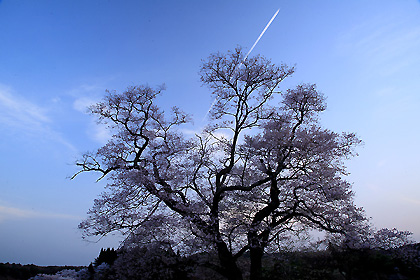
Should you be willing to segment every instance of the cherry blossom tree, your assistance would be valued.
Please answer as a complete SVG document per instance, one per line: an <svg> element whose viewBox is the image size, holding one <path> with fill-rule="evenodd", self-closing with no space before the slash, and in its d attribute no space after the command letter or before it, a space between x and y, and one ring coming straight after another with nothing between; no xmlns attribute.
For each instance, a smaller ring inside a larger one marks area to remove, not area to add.
<svg viewBox="0 0 420 280"><path fill-rule="evenodd" d="M337 133L321 127L318 117L326 108L325 98L313 84L302 84L282 92L278 91L280 83L294 72L294 68L283 64L277 65L262 56L249 57L245 61L243 51L239 47L232 52L212 54L202 65L200 72L202 83L209 87L215 101L209 113L209 125L190 139L178 128L190 121L190 116L174 106L168 116L158 107L156 98L163 89L144 86L132 87L121 93L109 92L103 101L91 107L91 112L107 125L113 133L112 139L94 153L86 153L77 164L82 172L99 172L99 179L108 178L107 189L95 202L86 219L79 226L86 236L105 235L114 231L122 231L131 242L162 242L170 244L180 251L193 252L215 250L220 261L212 267L228 279L243 279L243 273L237 263L246 251L250 256L250 278L257 279L261 278L262 257L265 251L280 242L286 233L304 228L321 230L337 234L344 234L365 220L362 210L354 205L351 185L343 178L347 174L344 161L355 155L354 149L361 141L352 133Z"/></svg>

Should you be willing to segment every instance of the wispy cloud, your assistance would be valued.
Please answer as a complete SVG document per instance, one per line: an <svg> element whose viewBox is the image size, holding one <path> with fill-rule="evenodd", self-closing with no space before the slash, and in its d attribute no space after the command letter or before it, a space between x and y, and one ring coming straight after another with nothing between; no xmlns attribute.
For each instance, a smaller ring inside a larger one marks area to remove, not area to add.
<svg viewBox="0 0 420 280"><path fill-rule="evenodd" d="M402 200L411 204L413 204L417 206L420 206L420 199L415 198L417 197L412 197L402 196L401 197Z"/></svg>
<svg viewBox="0 0 420 280"><path fill-rule="evenodd" d="M181 132L185 135L189 136L193 136L197 134L200 134L201 132L201 130L199 129L194 129L196 130L183 128L179 130L181 131L179 132Z"/></svg>
<svg viewBox="0 0 420 280"><path fill-rule="evenodd" d="M60 133L59 133L52 128L53 120L48 114L48 110L47 109L32 102L22 96L14 93L10 87L0 85L0 125L9 130L22 134L45 138L63 144L72 150L76 150L73 145L63 138Z"/></svg>
<svg viewBox="0 0 420 280"><path fill-rule="evenodd" d="M12 94L10 88L2 86L0 86L0 122L4 125L12 127L16 127L23 128L26 130L37 130L42 128L46 124L51 122L44 109L28 101L22 97L17 96Z"/></svg>
<svg viewBox="0 0 420 280"><path fill-rule="evenodd" d="M75 98L73 104L73 109L84 114L88 113L88 108L92 105L98 103L101 99L105 90L103 87L95 85L82 85L68 92ZM106 144L112 136L111 132L106 125L96 122L96 118L92 117L88 125L87 133L88 137L102 145Z"/></svg>
<svg viewBox="0 0 420 280"><path fill-rule="evenodd" d="M35 218L46 219L62 219L79 220L82 218L78 216L56 213L42 212L38 211L18 208L5 206L0 205L0 222L2 222L6 220L27 219Z"/></svg>
<svg viewBox="0 0 420 280"><path fill-rule="evenodd" d="M111 132L106 125L99 123L98 124L95 120L93 116L88 126L89 128L87 132L88 136L93 140L103 145L107 143L112 136ZM78 111L83 113L87 113L90 106L98 102L100 100L95 98L89 97L80 97L75 100L73 104L73 108Z"/></svg>
<svg viewBox="0 0 420 280"><path fill-rule="evenodd" d="M420 47L420 27L408 24L405 20L397 17L376 17L367 22L360 23L344 34L339 38L337 46L340 53L344 55L353 57L364 62L365 66L381 68L384 74L391 75L396 72L409 65L414 65L420 62L420 55L418 51Z"/></svg>
<svg viewBox="0 0 420 280"><path fill-rule="evenodd" d="M92 129L89 134L89 136L97 142L103 145L107 143L112 137L112 133L111 132L105 125L101 124L95 124L95 125Z"/></svg>
<svg viewBox="0 0 420 280"><path fill-rule="evenodd" d="M91 97L79 97L81 98L77 98L73 103L73 108L78 111L83 113L87 113L90 106L98 102L100 100L97 100Z"/></svg>

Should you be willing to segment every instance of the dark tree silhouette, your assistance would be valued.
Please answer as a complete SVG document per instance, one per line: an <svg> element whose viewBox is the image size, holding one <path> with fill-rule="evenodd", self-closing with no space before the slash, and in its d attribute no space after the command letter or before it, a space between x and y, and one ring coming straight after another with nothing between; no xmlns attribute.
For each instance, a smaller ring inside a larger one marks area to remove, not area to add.
<svg viewBox="0 0 420 280"><path fill-rule="evenodd" d="M317 229L340 235L357 232L366 219L361 208L354 206L351 185L345 181L346 169L343 161L355 155L354 149L361 141L352 133L336 133L320 126L317 116L326 109L325 99L314 84L303 84L280 93L278 88L281 82L294 72L294 68L275 64L261 56L245 58L242 50L238 48L226 54L215 53L202 63L200 73L202 82L210 88L215 101L209 113L210 122L202 132L189 139L177 128L189 121L189 116L175 106L168 119L155 102L162 90L143 86L133 87L121 93L109 92L103 101L91 107L91 112L108 125L114 134L107 144L93 153L86 153L78 164L81 172L99 172L99 179L107 177L109 181L106 192L96 199L87 219L80 224L86 235L104 235L113 231L122 231L132 242L141 243L160 241L182 251L195 252L215 250L220 261L212 267L229 279L242 279L243 275L238 266L238 259L249 251L251 279L261 279L262 255L268 249L273 250L288 232L305 229Z"/></svg>

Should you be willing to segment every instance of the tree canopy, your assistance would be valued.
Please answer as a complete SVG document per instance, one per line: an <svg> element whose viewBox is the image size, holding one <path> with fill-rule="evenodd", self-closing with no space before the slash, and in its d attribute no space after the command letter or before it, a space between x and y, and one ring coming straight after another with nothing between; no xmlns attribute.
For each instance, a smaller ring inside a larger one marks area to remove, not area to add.
<svg viewBox="0 0 420 280"><path fill-rule="evenodd" d="M122 93L108 92L102 102L90 107L90 111L109 126L114 136L95 152L85 154L77 164L82 172L99 172L99 179L108 178L106 190L94 203L86 219L79 226L86 235L105 235L113 231L122 231L130 242L143 243L158 241L169 244L181 252L197 252L211 250L217 252L219 264L212 264L214 269L229 279L242 279L242 273L237 265L238 259L247 251L251 259L251 280L261 277L261 260L265 251L279 249L287 233L304 229L316 229L340 236L346 236L357 231L366 220L362 209L354 205L351 184L345 180L346 170L344 161L356 155L354 148L361 143L354 133L337 133L322 127L318 115L326 109L325 97L314 84L300 84L283 92L279 92L279 84L294 72L294 68L283 64L277 65L262 56L244 58L244 53L240 47L225 54L215 53L202 63L200 71L201 81L210 89L215 101L210 109L208 125L193 137L188 137L180 128L192 118L175 106L168 115L157 105L156 98L164 89L145 86L130 87Z"/></svg>

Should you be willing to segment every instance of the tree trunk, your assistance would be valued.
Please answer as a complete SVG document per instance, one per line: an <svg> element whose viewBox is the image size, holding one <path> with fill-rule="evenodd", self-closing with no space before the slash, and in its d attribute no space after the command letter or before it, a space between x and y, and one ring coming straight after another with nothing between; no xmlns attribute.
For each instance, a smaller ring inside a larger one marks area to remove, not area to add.
<svg viewBox="0 0 420 280"><path fill-rule="evenodd" d="M242 273L237 265L236 261L233 257L231 252L228 249L226 244L222 241L217 243L217 248L219 260L222 267L222 272L221 270L222 275L228 279L229 280L243 280Z"/></svg>
<svg viewBox="0 0 420 280"><path fill-rule="evenodd" d="M243 279L242 274L239 268L238 268L235 263L235 267L227 268L225 268L225 272L224 276L229 280L241 280Z"/></svg>
<svg viewBox="0 0 420 280"><path fill-rule="evenodd" d="M262 258L264 250L263 248L251 248L250 251L250 259L251 263L250 270L250 280L260 280L262 277Z"/></svg>
<svg viewBox="0 0 420 280"><path fill-rule="evenodd" d="M248 238L250 245L250 262L251 260L250 269L250 280L258 280L262 279L262 258L264 254L264 250L268 242L270 230L266 229L258 235L255 231L249 232Z"/></svg>

